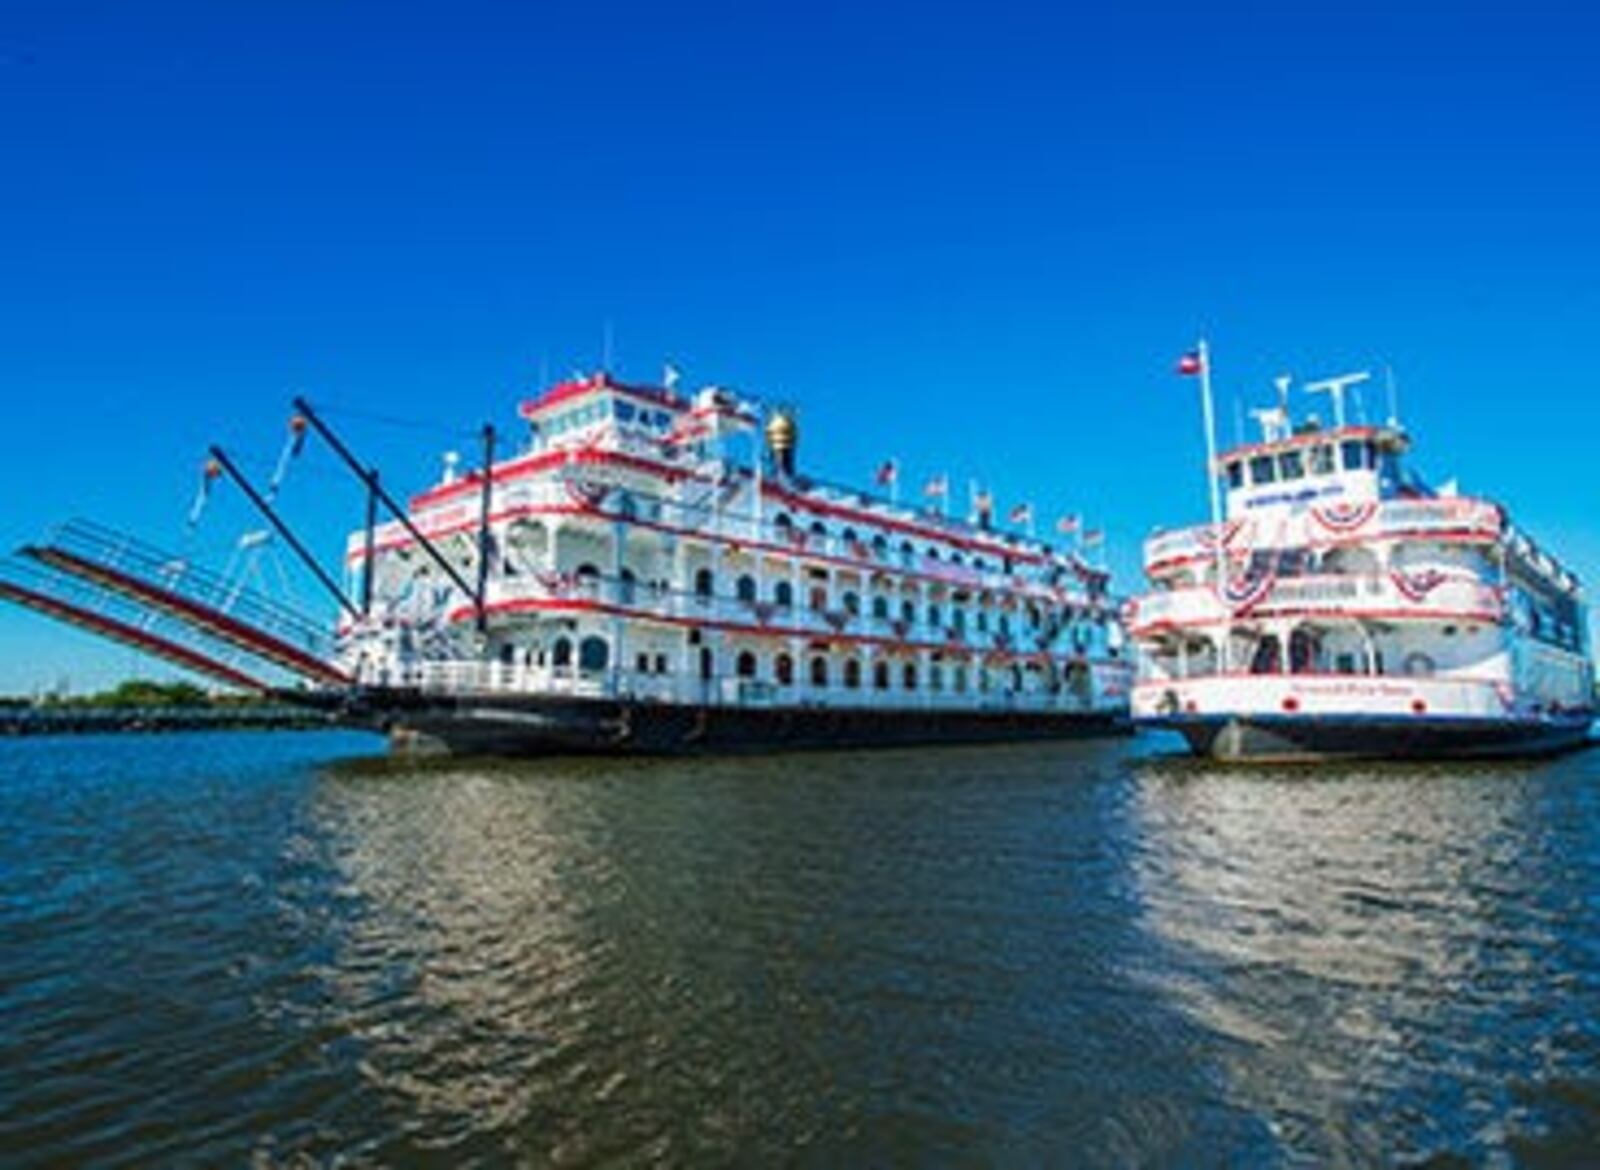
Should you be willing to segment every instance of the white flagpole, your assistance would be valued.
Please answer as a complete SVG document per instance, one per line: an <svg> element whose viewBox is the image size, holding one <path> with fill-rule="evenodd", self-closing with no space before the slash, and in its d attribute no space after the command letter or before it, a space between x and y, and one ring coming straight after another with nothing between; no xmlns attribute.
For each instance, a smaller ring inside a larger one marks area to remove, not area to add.
<svg viewBox="0 0 1600 1170"><path fill-rule="evenodd" d="M898 507L900 467L897 457L890 459L891 473L889 487L891 505Z"/></svg>
<svg viewBox="0 0 1600 1170"><path fill-rule="evenodd" d="M1222 527L1220 485L1216 470L1217 458L1210 355L1207 341L1202 338L1198 344L1199 369L1207 457L1205 470L1209 491L1212 531L1215 555L1216 588L1219 599L1226 597L1226 552L1221 539ZM1221 667L1224 673L1231 669L1229 646L1231 639L1231 613L1226 620L1219 646Z"/></svg>

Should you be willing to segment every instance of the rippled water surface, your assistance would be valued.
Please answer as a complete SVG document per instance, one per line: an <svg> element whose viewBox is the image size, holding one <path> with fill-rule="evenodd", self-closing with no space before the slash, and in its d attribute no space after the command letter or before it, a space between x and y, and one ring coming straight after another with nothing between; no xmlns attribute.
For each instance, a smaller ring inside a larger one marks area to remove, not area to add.
<svg viewBox="0 0 1600 1170"><path fill-rule="evenodd" d="M1156 741L672 762L360 763L382 745L365 737L250 733L0 742L0 1156L9 1165L929 1164L1008 1165L1263 1164L1600 1165L1600 751L1529 766L1233 771L1184 760Z"/></svg>

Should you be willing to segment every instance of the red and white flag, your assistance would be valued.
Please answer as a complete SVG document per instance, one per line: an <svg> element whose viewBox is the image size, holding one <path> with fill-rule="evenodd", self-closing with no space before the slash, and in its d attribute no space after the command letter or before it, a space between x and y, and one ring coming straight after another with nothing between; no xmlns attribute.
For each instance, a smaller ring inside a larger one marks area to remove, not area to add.
<svg viewBox="0 0 1600 1170"><path fill-rule="evenodd" d="M1097 546L1104 543L1105 534L1103 529L1093 529L1087 530L1083 533L1082 542L1085 547Z"/></svg>
<svg viewBox="0 0 1600 1170"><path fill-rule="evenodd" d="M947 475L940 475L927 481L922 492L927 498L947 498L949 493L949 481Z"/></svg>
<svg viewBox="0 0 1600 1170"><path fill-rule="evenodd" d="M1032 503L1025 503L1014 506L1007 515L1010 523L1018 525L1025 524L1031 524L1033 518Z"/></svg>
<svg viewBox="0 0 1600 1170"><path fill-rule="evenodd" d="M897 461L892 458L883 462L879 467L875 475L877 485L886 487L895 484L898 478L898 468Z"/></svg>
<svg viewBox="0 0 1600 1170"><path fill-rule="evenodd" d="M1073 514L1059 518L1056 525L1057 532L1063 535L1071 535L1080 531L1081 525L1081 517Z"/></svg>
<svg viewBox="0 0 1600 1170"><path fill-rule="evenodd" d="M1199 351L1191 351L1182 355L1178 361L1176 367L1177 374L1191 376L1200 374L1204 368L1204 359Z"/></svg>

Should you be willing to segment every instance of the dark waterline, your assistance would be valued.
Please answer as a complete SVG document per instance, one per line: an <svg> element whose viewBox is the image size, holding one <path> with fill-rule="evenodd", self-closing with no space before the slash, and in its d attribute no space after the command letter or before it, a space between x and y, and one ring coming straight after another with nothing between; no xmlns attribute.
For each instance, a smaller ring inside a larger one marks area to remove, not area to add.
<svg viewBox="0 0 1600 1170"><path fill-rule="evenodd" d="M0 1146L6 1165L453 1164L1414 1164L1595 1165L1600 1145L1600 752L1526 765L1239 771L1177 758L1162 740L677 762L359 763L378 741L355 735L214 734L0 741Z"/></svg>

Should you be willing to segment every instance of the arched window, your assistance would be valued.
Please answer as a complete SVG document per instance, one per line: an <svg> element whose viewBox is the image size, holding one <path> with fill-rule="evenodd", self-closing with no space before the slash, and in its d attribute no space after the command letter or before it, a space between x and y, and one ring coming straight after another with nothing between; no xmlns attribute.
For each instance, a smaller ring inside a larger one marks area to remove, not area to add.
<svg viewBox="0 0 1600 1170"><path fill-rule="evenodd" d="M953 672L953 689L958 693L962 693L967 690L968 680L968 675L966 667L956 667Z"/></svg>
<svg viewBox="0 0 1600 1170"><path fill-rule="evenodd" d="M933 628L939 628L942 616L940 607L936 604L932 604L928 606L927 617L928 625Z"/></svg>
<svg viewBox="0 0 1600 1170"><path fill-rule="evenodd" d="M908 624L915 623L916 612L914 602L909 599L902 600L900 615L902 620Z"/></svg>
<svg viewBox="0 0 1600 1170"><path fill-rule="evenodd" d="M623 604L633 604L636 594L636 577L631 569L623 568L619 574L618 587L619 601Z"/></svg>
<svg viewBox="0 0 1600 1170"><path fill-rule="evenodd" d="M861 681L861 666L859 661L855 659L850 659L845 662L843 669L843 678L845 687L849 689L859 689Z"/></svg>
<svg viewBox="0 0 1600 1170"><path fill-rule="evenodd" d="M890 671L888 663L879 660L874 667L874 687L879 690L888 690L890 683Z"/></svg>
<svg viewBox="0 0 1600 1170"><path fill-rule="evenodd" d="M597 636L589 636L582 639L579 645L579 669L586 671L597 672L607 669L609 657L609 646L604 638Z"/></svg>
<svg viewBox="0 0 1600 1170"><path fill-rule="evenodd" d="M757 587L755 579L747 574L739 577L736 583L736 594L739 601L747 603L754 603L757 599Z"/></svg>
<svg viewBox="0 0 1600 1170"><path fill-rule="evenodd" d="M899 546L899 553L902 564L907 565L911 565L914 559L915 553L913 546L909 540L901 542Z"/></svg>
<svg viewBox="0 0 1600 1170"><path fill-rule="evenodd" d="M774 602L779 608L790 609L793 605L793 589L790 581L782 580L775 585L773 593Z"/></svg>
<svg viewBox="0 0 1600 1170"><path fill-rule="evenodd" d="M908 691L917 689L917 669L914 663L908 662L903 666L902 677L902 688Z"/></svg>
<svg viewBox="0 0 1600 1170"><path fill-rule="evenodd" d="M940 559L938 547L930 545L926 547L925 552L926 557L931 561L937 561Z"/></svg>
<svg viewBox="0 0 1600 1170"><path fill-rule="evenodd" d="M556 668L569 668L572 663L572 644L570 639L563 637L556 640L552 649L551 660L552 666Z"/></svg>
<svg viewBox="0 0 1600 1170"><path fill-rule="evenodd" d="M599 569L591 563L583 563L575 570L574 577L579 590L586 594L593 595L597 592L600 576Z"/></svg>
<svg viewBox="0 0 1600 1170"><path fill-rule="evenodd" d="M827 590L825 586L817 585L810 589L810 608L814 611L821 612L827 608Z"/></svg>
<svg viewBox="0 0 1600 1170"><path fill-rule="evenodd" d="M711 597L714 587L714 576L710 568L702 568L696 572L694 580L694 591L697 597L707 599Z"/></svg>
<svg viewBox="0 0 1600 1170"><path fill-rule="evenodd" d="M860 599L858 594L853 591L845 591L842 596L842 600L843 608L850 614L855 615L860 613Z"/></svg>
<svg viewBox="0 0 1600 1170"><path fill-rule="evenodd" d="M943 688L943 668L937 664L930 667L929 678L929 685L931 690L940 692Z"/></svg>
<svg viewBox="0 0 1600 1170"><path fill-rule="evenodd" d="M853 544L858 542L858 537L856 531L851 527L846 527L843 531L841 535L842 540L848 544Z"/></svg>
<svg viewBox="0 0 1600 1170"><path fill-rule="evenodd" d="M736 662L736 674L742 678L755 678L757 671L757 662L755 654L749 651L744 651L738 654Z"/></svg>
<svg viewBox="0 0 1600 1170"><path fill-rule="evenodd" d="M828 683L828 660L824 657L819 655L812 658L810 665L810 680L812 686L821 687L826 687Z"/></svg>
<svg viewBox="0 0 1600 1170"><path fill-rule="evenodd" d="M888 542L886 538L883 534L879 533L872 538L871 545L875 556L880 560L887 559L888 551Z"/></svg>
<svg viewBox="0 0 1600 1170"><path fill-rule="evenodd" d="M887 620L889 615L889 602L887 598L881 595L872 598L872 616L877 619L883 620Z"/></svg>
<svg viewBox="0 0 1600 1170"><path fill-rule="evenodd" d="M964 635L966 627L966 615L963 609L957 608L952 611L951 616L952 626L958 636Z"/></svg>
<svg viewBox="0 0 1600 1170"><path fill-rule="evenodd" d="M828 531L825 525L820 521L814 521L810 526L809 530L812 537L821 542L825 541L828 535Z"/></svg>
<svg viewBox="0 0 1600 1170"><path fill-rule="evenodd" d="M793 528L792 518L786 513L779 513L774 520L774 529L780 537L787 538L791 536Z"/></svg>
<svg viewBox="0 0 1600 1170"><path fill-rule="evenodd" d="M779 653L774 662L774 672L777 683L784 686L792 685L793 679L793 658L787 653Z"/></svg>
<svg viewBox="0 0 1600 1170"><path fill-rule="evenodd" d="M699 653L699 663L700 679L707 681L713 679L715 672L715 662L712 650L707 646L702 646Z"/></svg>

